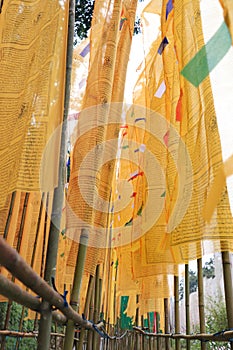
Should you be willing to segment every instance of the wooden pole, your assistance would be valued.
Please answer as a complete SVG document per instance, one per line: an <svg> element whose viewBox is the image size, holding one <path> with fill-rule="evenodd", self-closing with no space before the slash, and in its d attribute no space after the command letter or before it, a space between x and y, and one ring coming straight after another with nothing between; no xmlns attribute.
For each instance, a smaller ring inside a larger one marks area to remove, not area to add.
<svg viewBox="0 0 233 350"><path fill-rule="evenodd" d="M90 305L92 293L93 292L94 278L92 275L90 275L89 280L87 291L87 294L85 302L84 313L84 315L87 319L88 313L88 312ZM78 350L82 350L83 348L83 344L85 333L86 332L84 328L82 328L80 334L79 342L78 346Z"/></svg>
<svg viewBox="0 0 233 350"><path fill-rule="evenodd" d="M5 239L7 239L8 234L11 220L13 212L15 200L16 194L16 192L13 192L11 196L11 200L10 205L8 212L8 216L6 222L3 237ZM10 311L12 303L12 301L10 300L8 300L7 310L6 314L4 327L5 329L8 328L9 321L10 315ZM1 345L1 350L3 349L4 350L5 344L5 338L3 335Z"/></svg>
<svg viewBox="0 0 233 350"><path fill-rule="evenodd" d="M82 229L81 233L79 246L76 264L74 278L70 304L73 309L77 312L78 310L78 304L80 293L80 291L85 262L88 240L88 230L86 229ZM73 321L68 319L68 323L66 328L65 337L64 348L67 350L72 350L73 346L73 342L75 331L75 326Z"/></svg>
<svg viewBox="0 0 233 350"><path fill-rule="evenodd" d="M90 302L89 313L89 319L91 320L93 319L94 311L94 288L92 288L91 298ZM93 332L88 331L87 344L87 350L92 350L93 348L92 349L93 339Z"/></svg>
<svg viewBox="0 0 233 350"><path fill-rule="evenodd" d="M111 293L110 294L111 282L111 248L107 248L106 250L105 269L105 275L104 273L105 279L105 302L104 313L107 320L109 317L109 308L110 304L109 300ZM111 229L109 230L110 234L110 238L111 236Z"/></svg>
<svg viewBox="0 0 233 350"><path fill-rule="evenodd" d="M96 270L95 280L95 284L94 303L94 323L97 323L98 321L99 315L99 311L100 287L100 265L97 265ZM93 347L94 349L98 349L99 335L95 332L93 336Z"/></svg>
<svg viewBox="0 0 233 350"><path fill-rule="evenodd" d="M37 225L35 237L33 248L30 264L32 268L34 265L36 254L38 240L40 229L42 214L43 210L43 206L45 194L43 192L40 205L40 207L38 216Z"/></svg>
<svg viewBox="0 0 233 350"><path fill-rule="evenodd" d="M190 293L189 280L189 265L187 264L185 264L185 305L186 323L186 334L190 334L190 317L189 300ZM190 350L190 342L188 338L186 341L186 349L189 350Z"/></svg>
<svg viewBox="0 0 233 350"><path fill-rule="evenodd" d="M233 334L233 330L229 330L223 331L217 334L216 333L212 334L200 334L202 333L194 334L190 334L190 335L178 333L178 334L150 333L143 331L141 328L135 327L132 328L135 330L140 334L142 334L149 337L157 338L161 338L182 339L187 339L194 340L223 342L230 341L231 338L232 340Z"/></svg>
<svg viewBox="0 0 233 350"><path fill-rule="evenodd" d="M48 217L48 212L50 197L49 193L48 191L46 201L45 216L43 232L43 239L42 248L41 261L40 276L43 277L44 277L45 265L46 260L45 262L46 255L45 257L46 251L47 233L47 228L49 224Z"/></svg>
<svg viewBox="0 0 233 350"><path fill-rule="evenodd" d="M205 333L206 328L205 325L205 319L204 300L204 294L203 279L202 262L202 258L201 258L197 260L198 278L198 295L199 313L200 331L200 333ZM206 343L202 341L201 344L201 348L202 350L206 350Z"/></svg>
<svg viewBox="0 0 233 350"><path fill-rule="evenodd" d="M179 306L179 278L178 276L174 276L174 287L175 305L175 333L180 333L180 323ZM176 350L180 350L180 341L181 340L177 339L175 341L175 348Z"/></svg>
<svg viewBox="0 0 233 350"><path fill-rule="evenodd" d="M61 137L59 166L58 187L54 190L54 195L50 229L48 242L45 271L45 279L47 283L51 284L51 278L55 276L57 257L60 226L64 196L64 183L65 171L64 171L66 152L66 146L67 122L69 106L71 78L72 63L73 47L74 27L75 7L74 0L69 0L69 16L68 31L67 46L66 69L66 77L64 103L64 110ZM43 302L43 312L41 315L39 326L38 345L37 350L49 350L50 346L50 337L52 316L50 304L46 301Z"/></svg>
<svg viewBox="0 0 233 350"><path fill-rule="evenodd" d="M156 312L156 332L158 335L160 328L159 321L159 317L160 317L158 312ZM160 338L158 337L156 338L157 350L161 350L161 345Z"/></svg>
<svg viewBox="0 0 233 350"><path fill-rule="evenodd" d="M20 252L21 245L23 234L24 227L26 215L27 207L28 205L29 193L25 193L24 202L23 208L22 215L20 222L20 226L18 236L17 244L16 248L17 252Z"/></svg>
<svg viewBox="0 0 233 350"><path fill-rule="evenodd" d="M43 279L44 277L45 266L46 260L45 262L46 256L46 250L47 234L48 236L47 230L48 232L47 228L49 224L48 217L48 210L49 206L50 196L49 192L47 192L45 204L45 214L43 232L43 236L42 249L41 258L40 275ZM38 331L39 327L39 320L37 312L35 317L34 324L34 330Z"/></svg>
<svg viewBox="0 0 233 350"><path fill-rule="evenodd" d="M22 331L23 323L24 316L25 312L25 308L23 305L22 310L20 320L18 329L20 333ZM20 343L20 339L21 338L17 337L16 345L15 346L15 350L18 350Z"/></svg>
<svg viewBox="0 0 233 350"><path fill-rule="evenodd" d="M42 214L43 208L44 197L44 193L43 192L40 204L40 207L38 216L36 232L35 237L32 254L31 259L30 266L33 267L35 259L37 246L39 232L41 221ZM18 331L20 332L22 331L24 315L25 313L25 306L23 305L20 321L19 327ZM21 339L17 338L16 347L15 345L15 350L18 350L20 342L20 340ZM28 291L28 288L25 290Z"/></svg>
<svg viewBox="0 0 233 350"><path fill-rule="evenodd" d="M102 321L104 320L103 307L103 302L102 304L102 308L101 306L102 296L103 284L103 280L101 277L99 280L99 299L98 303L99 301L98 310L98 321ZM104 343L105 339L102 339L102 340L99 337L99 345L101 340L103 342L101 344L102 349L104 349Z"/></svg>
<svg viewBox="0 0 233 350"><path fill-rule="evenodd" d="M148 330L150 333L151 329L151 325L150 314L148 311L147 315L148 323ZM148 340L149 346L148 344L149 350L152 350L151 342L152 338L149 338Z"/></svg>
<svg viewBox="0 0 233 350"><path fill-rule="evenodd" d="M106 273L104 274L105 276L105 286L106 290L105 295L105 307L104 312L106 320L108 320L107 325L107 331L110 332L110 324L111 304L111 284L113 272L113 269L111 265L111 256L112 252L111 245L112 231L110 226L109 231L109 248L107 248L107 251L105 263L105 269ZM105 342L108 343L108 340Z"/></svg>
<svg viewBox="0 0 233 350"><path fill-rule="evenodd" d="M22 213L20 221L20 225L18 235L16 249L18 253L20 251L23 233L24 226L25 222L26 213L28 202L29 197L29 193L25 193L23 206ZM6 313L4 328L7 329L9 325L11 309L12 305L12 300L8 300L7 312ZM4 235L6 237L8 232L10 221L7 220ZM4 349L5 347L5 337L2 342L1 349ZM10 205L10 217L11 217L13 209ZM15 277L13 276L12 275L11 281L13 282L15 281ZM14 197L12 196L13 203L14 203L15 195ZM22 193L21 196L23 195ZM12 200L11 203L12 205Z"/></svg>
<svg viewBox="0 0 233 350"><path fill-rule="evenodd" d="M136 326L139 326L139 305L138 307L139 303L139 296L137 293L136 298L136 306L137 304L136 309L135 322ZM140 348L140 335L138 334L136 334L136 350L139 350Z"/></svg>
<svg viewBox="0 0 233 350"><path fill-rule="evenodd" d="M141 338L141 349L144 350L145 350L145 346L144 342L145 338L144 340L144 335L142 335ZM141 315L141 328L144 329L144 315Z"/></svg>
<svg viewBox="0 0 233 350"><path fill-rule="evenodd" d="M113 299L114 297L113 304L113 313L114 317L113 317L115 325L117 322L117 315L116 311L117 301L117 286L118 270L118 257L115 265L115 271L114 288L114 295Z"/></svg>
<svg viewBox="0 0 233 350"><path fill-rule="evenodd" d="M9 209L8 214L8 215L5 227L4 232L3 238L6 239L7 239L8 233L13 211L15 200L16 192L13 192L11 196L11 200Z"/></svg>
<svg viewBox="0 0 233 350"><path fill-rule="evenodd" d="M165 334L168 334L170 332L169 325L169 307L168 298L165 298L164 301L164 306L165 322L164 328L165 330ZM169 339L166 339L165 337L165 348L166 350L170 350L170 346Z"/></svg>
<svg viewBox="0 0 233 350"><path fill-rule="evenodd" d="M110 318L108 316L107 323L107 329L109 335L111 332ZM104 350L108 350L109 348L109 343L110 343L109 339L106 339L106 342Z"/></svg>
<svg viewBox="0 0 233 350"><path fill-rule="evenodd" d="M226 252L222 252L222 256L223 274L224 283L225 297L226 308L228 324L228 328L231 329L233 328L233 311L232 307L233 303L233 294L232 279L231 264L230 257L230 253L225 251ZM231 349L232 350L233 350L233 344L232 342L230 343Z"/></svg>

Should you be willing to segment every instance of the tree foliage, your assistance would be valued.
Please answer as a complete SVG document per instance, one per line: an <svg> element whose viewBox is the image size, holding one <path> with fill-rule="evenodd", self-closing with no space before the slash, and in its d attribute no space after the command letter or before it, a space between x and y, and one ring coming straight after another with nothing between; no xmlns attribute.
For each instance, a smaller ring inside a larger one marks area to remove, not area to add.
<svg viewBox="0 0 233 350"><path fill-rule="evenodd" d="M138 17L137 17L134 24L134 34L138 34L142 32L141 29L141 19Z"/></svg>
<svg viewBox="0 0 233 350"><path fill-rule="evenodd" d="M18 331L19 329L21 316L22 314L22 306L14 302L13 302L11 307L11 311L10 316L9 325L8 329L14 331ZM37 342L35 338L20 338L19 341L19 350L25 350L29 349L32 350L37 348ZM0 329L4 329L4 326L7 309L7 304L5 301L4 303L0 303ZM6 341L4 349L6 350L10 350L15 349L16 345L17 339L16 337L6 337ZM34 321L26 319L23 321L22 333L23 332L29 332L33 331L34 325ZM27 315L27 310L25 310L25 315L24 313L25 319Z"/></svg>
<svg viewBox="0 0 233 350"><path fill-rule="evenodd" d="M95 0L76 0L75 9L75 44L79 40L86 38L88 34L88 30L90 29L94 7ZM141 33L141 21L139 17L137 17L135 21L134 30L134 34L138 34ZM139 0L139 2L143 2L145 0Z"/></svg>
<svg viewBox="0 0 233 350"><path fill-rule="evenodd" d="M22 316L23 307L17 303L13 302L11 308L10 314L9 325L6 329L13 331L19 331L20 325L21 316ZM18 338L18 350L37 350L37 341L36 337L29 338ZM27 318L28 314L28 311L25 307L24 312L24 318L21 331L26 333L33 331L35 326L34 321ZM7 302L0 302L0 329L4 329L7 310ZM7 336L5 341L5 345L4 350L11 350L16 349L17 338L13 337ZM63 348L63 338L57 336L57 341L55 341L55 337L51 337L51 349L59 350ZM51 331L54 332L63 333L63 326L57 325L53 322ZM0 349L2 340L0 336Z"/></svg>
<svg viewBox="0 0 233 350"><path fill-rule="evenodd" d="M214 333L222 331L228 329L228 325L227 318L225 302L222 296L217 296L215 299L211 298L209 298L206 309L206 332L215 334ZM230 343L210 342L209 347L209 349L214 350L227 349L231 349Z"/></svg>
<svg viewBox="0 0 233 350"><path fill-rule="evenodd" d="M210 258L210 260L206 262L205 263L202 270L203 272L203 277L210 278L214 278L215 276L214 258ZM197 274L195 271L189 270L189 285L190 293L192 293L196 291L198 287L198 283ZM183 299L184 295L184 280L183 278L180 282L179 289L180 300Z"/></svg>
<svg viewBox="0 0 233 350"><path fill-rule="evenodd" d="M189 270L189 289L190 293L192 293L196 291L198 286L197 275L197 273L191 270ZM184 298L184 279L181 279L179 287L179 292L180 300Z"/></svg>
<svg viewBox="0 0 233 350"><path fill-rule="evenodd" d="M203 277L209 278L213 278L215 277L215 273L214 260L213 258L209 258L211 259L207 262L205 264L203 268Z"/></svg>
<svg viewBox="0 0 233 350"><path fill-rule="evenodd" d="M80 0L76 0L75 11L75 35L81 40L87 37L88 30L90 29L91 25L92 16L94 7L94 0L84 0L86 1Z"/></svg>

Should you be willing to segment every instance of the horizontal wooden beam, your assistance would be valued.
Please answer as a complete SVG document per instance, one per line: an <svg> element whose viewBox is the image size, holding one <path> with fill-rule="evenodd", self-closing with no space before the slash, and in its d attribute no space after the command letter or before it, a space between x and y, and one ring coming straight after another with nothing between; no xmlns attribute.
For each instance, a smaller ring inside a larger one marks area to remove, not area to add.
<svg viewBox="0 0 233 350"><path fill-rule="evenodd" d="M170 334L154 333L150 333L145 331L140 328L136 327L133 327L134 330L146 336L155 337L167 338L176 339L187 339L191 340L210 341L222 341L220 342L227 341L231 341L229 340L233 338L233 330L229 330L223 331L213 334L189 334L191 335L183 334Z"/></svg>
<svg viewBox="0 0 233 350"><path fill-rule="evenodd" d="M94 330L93 323L83 319L81 315L80 315L71 308L69 304L65 302L63 296L56 292L53 288L49 286L47 282L40 277L26 262L19 254L16 250L11 247L1 236L0 239L0 264L6 268L9 272L37 295L45 300L52 306L60 310L62 314L66 316L67 320L69 319L73 320L75 324L77 324L87 329ZM102 323L97 325L97 327L101 327ZM40 307L40 312L44 312L43 311ZM35 306L37 305L35 302Z"/></svg>
<svg viewBox="0 0 233 350"><path fill-rule="evenodd" d="M8 330L0 330L0 335L7 336L15 337L28 338L34 338L38 336L38 332L20 332ZM65 334L61 333L56 333L52 332L51 335L52 336L59 337L63 337L64 339ZM79 339L74 337L74 340L79 341ZM78 330L77 334L79 332Z"/></svg>
<svg viewBox="0 0 233 350"><path fill-rule="evenodd" d="M41 311L41 303L40 299L30 294L19 286L14 283L5 277L1 275L0 276L0 294L4 296L9 300L14 301L36 312L40 313ZM61 313L53 310L52 314L53 320L61 324L65 324L67 320L67 318Z"/></svg>

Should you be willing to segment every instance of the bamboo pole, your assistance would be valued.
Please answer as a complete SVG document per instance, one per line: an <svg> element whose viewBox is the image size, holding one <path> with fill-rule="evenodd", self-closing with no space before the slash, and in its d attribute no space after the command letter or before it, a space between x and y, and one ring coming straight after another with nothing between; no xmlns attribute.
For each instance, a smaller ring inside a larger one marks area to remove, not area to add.
<svg viewBox="0 0 233 350"><path fill-rule="evenodd" d="M24 316L25 312L25 308L23 305L22 310L20 320L18 329L20 333L22 331L23 323ZM16 345L15 346L15 350L18 350L20 343L20 339L21 338L17 337Z"/></svg>
<svg viewBox="0 0 233 350"><path fill-rule="evenodd" d="M106 287L106 292L105 311L105 316L108 321L107 325L109 333L110 331L110 323L111 307L111 287L112 283L113 269L111 265L111 255L112 251L110 247L109 250L109 254L107 262L108 271L107 274L108 278L106 281L107 286ZM110 229L110 238L111 236L111 227ZM106 265L106 262L105 263Z"/></svg>
<svg viewBox="0 0 233 350"><path fill-rule="evenodd" d="M111 281L111 259L112 251L111 247L112 237L112 231L111 222L113 214L110 209L112 201L112 190L111 188L110 192L108 204L108 213L107 222L106 235L107 239L106 242L105 257L103 267L103 275L105 290L103 298L103 312L105 316L106 321L107 320L109 316L109 300Z"/></svg>
<svg viewBox="0 0 233 350"><path fill-rule="evenodd" d="M14 205L15 201L16 192L13 192L11 196L11 200L9 209L8 211L8 215L5 227L4 232L3 238L6 239L7 239L9 229L12 216L13 212Z"/></svg>
<svg viewBox="0 0 233 350"><path fill-rule="evenodd" d="M34 332L38 331L38 313L36 312L34 320L33 332ZM65 320L64 324L66 322ZM66 321L66 318L65 319Z"/></svg>
<svg viewBox="0 0 233 350"><path fill-rule="evenodd" d="M179 306L179 278L178 276L174 276L174 287L175 305L175 333L179 333L180 331L180 323ZM177 339L175 341L175 348L176 350L180 350L180 341L181 340Z"/></svg>
<svg viewBox="0 0 233 350"><path fill-rule="evenodd" d="M45 194L43 192L40 205L40 207L38 216L37 225L35 237L33 248L30 264L32 268L33 267L35 260L36 253L38 240L40 229L42 214L43 210L43 206Z"/></svg>
<svg viewBox="0 0 233 350"><path fill-rule="evenodd" d="M91 298L90 302L89 311L89 319L93 319L94 309L94 288L92 288ZM88 333L87 342L87 350L92 350L93 348L92 349L93 337L93 333L89 331Z"/></svg>
<svg viewBox="0 0 233 350"><path fill-rule="evenodd" d="M186 324L186 334L190 334L190 317L189 300L190 293L189 280L189 265L187 264L185 264L185 306ZM187 338L186 345L186 349L189 350L190 350L190 342Z"/></svg>
<svg viewBox="0 0 233 350"><path fill-rule="evenodd" d="M150 314L151 313L147 312L148 325L149 333L151 330L151 325ZM153 338L150 338L148 339L149 345L148 344L149 350L152 350L151 343L151 339Z"/></svg>
<svg viewBox="0 0 233 350"><path fill-rule="evenodd" d="M80 237L79 247L77 257L75 271L72 291L71 295L71 299L70 303L72 308L77 312L78 310L78 305L80 294L81 285L85 262L87 249L88 239L88 230L86 229L82 229ZM73 321L68 319L68 323L66 328L65 337L64 348L67 350L72 350L73 346L73 341L75 330L75 326Z"/></svg>
<svg viewBox="0 0 233 350"><path fill-rule="evenodd" d="M101 277L99 280L99 297L98 314L98 321L102 321L102 323L104 319L103 308L103 302L102 304L102 308L101 306L102 296L103 284L103 280ZM104 349L104 340L106 339L99 339L99 345L101 340L102 342L102 349Z"/></svg>
<svg viewBox="0 0 233 350"><path fill-rule="evenodd" d="M225 299L227 316L228 326L229 329L233 328L233 312L232 308L233 302L233 296L232 277L231 268L230 253L225 251L226 252L222 252L222 256L223 274L224 283ZM233 344L232 342L230 343L231 349L232 350L233 350Z"/></svg>
<svg viewBox="0 0 233 350"><path fill-rule="evenodd" d="M135 325L138 326L139 324L139 305L138 307L139 303L139 296L137 293L136 298L136 306L137 304L136 310L135 321ZM139 350L140 348L140 339L138 334L136 334L136 350Z"/></svg>
<svg viewBox="0 0 233 350"><path fill-rule="evenodd" d="M50 229L47 250L45 272L45 279L47 283L51 284L51 278L55 276L57 257L59 236L60 230L60 225L64 196L64 183L65 171L64 171L66 151L66 138L67 120L69 107L71 79L72 61L73 47L74 25L75 9L74 0L69 0L69 16L68 31L67 46L66 69L66 75L64 103L64 110L61 137L60 155L59 164L58 186L54 191L54 195ZM47 350L50 346L50 337L52 316L51 307L47 301L44 301L43 307L44 311L41 315L39 326L38 345L37 350Z"/></svg>
<svg viewBox="0 0 233 350"><path fill-rule="evenodd" d="M92 293L93 292L94 278L92 275L90 275L89 280L87 291L87 294L85 302L84 313L84 315L87 319L88 312L90 305ZM83 348L83 344L85 333L86 332L84 328L82 328L81 331L79 339L78 350L82 350Z"/></svg>
<svg viewBox="0 0 233 350"><path fill-rule="evenodd" d="M13 192L11 196L10 206L9 207L8 214L5 226L3 237L5 239L7 239L8 234L12 217L14 206L16 194L16 192ZM4 328L7 328L8 324L9 324L10 312L12 301L8 300L7 310L5 319ZM3 337L1 345L1 349L5 350L4 349L5 343L5 337Z"/></svg>
<svg viewBox="0 0 233 350"><path fill-rule="evenodd" d="M46 202L45 218L44 223L43 235L42 252L41 261L40 276L43 277L44 277L45 261L45 252L46 248L47 234L47 227L49 223L48 220L48 212L50 196L48 191L47 195Z"/></svg>
<svg viewBox="0 0 233 350"><path fill-rule="evenodd" d="M169 327L169 309L168 298L164 298L164 306L165 322L164 326L165 332L165 334L168 334L170 330ZM170 348L169 339L165 339L165 348L166 350L170 350Z"/></svg>
<svg viewBox="0 0 233 350"><path fill-rule="evenodd" d="M97 265L96 269L95 282L94 302L94 313L93 320L94 318L94 323L97 323L99 315L99 308L100 290L100 265ZM97 333L94 333L93 338L93 348L96 349L97 349L99 344L98 343L99 338Z"/></svg>
<svg viewBox="0 0 233 350"><path fill-rule="evenodd" d="M118 323L117 322L116 307L116 301L117 297L116 295L117 285L118 269L118 257L116 262L115 269L115 276L114 281L113 302L113 316L114 324Z"/></svg>
<svg viewBox="0 0 233 350"><path fill-rule="evenodd" d="M144 337L144 335L142 335L141 338L141 349L144 350L145 350ZM144 329L144 315L141 315L141 328Z"/></svg>
<svg viewBox="0 0 233 350"><path fill-rule="evenodd" d="M49 202L50 196L48 191L46 195L46 202L43 197L42 199L43 203L45 201L45 214L43 231L43 235L42 250L41 258L40 275L42 277L44 277L45 256L46 244L47 238L47 234L48 216L48 212ZM39 326L38 318L38 314L36 312L34 323L34 330L38 330Z"/></svg>
<svg viewBox="0 0 233 350"><path fill-rule="evenodd" d="M55 321L55 335L56 333L55 338L55 349L57 349L57 324Z"/></svg>
<svg viewBox="0 0 233 350"><path fill-rule="evenodd" d="M99 315L99 319L101 315L101 312L103 316L103 303L101 308L101 304L102 296L103 284L103 280L101 277L99 280L99 310L98 308Z"/></svg>
<svg viewBox="0 0 233 350"><path fill-rule="evenodd" d="M156 332L158 335L159 331L159 314L160 313L156 312ZM156 341L157 345L157 350L160 350L161 348L160 339L158 336L156 340L157 342Z"/></svg>
<svg viewBox="0 0 233 350"><path fill-rule="evenodd" d="M109 335L111 332L110 318L108 316L107 323L107 331ZM109 348L109 339L107 339L109 338L105 339L105 345L104 350L108 350Z"/></svg>
<svg viewBox="0 0 233 350"><path fill-rule="evenodd" d="M3 237L5 239L7 239L8 234L11 220L13 212L15 200L16 192L13 192L11 196L10 206L9 207L8 214L5 226ZM9 323L10 314L10 310L12 302L13 301L8 300L7 310L5 319L4 328L7 328L8 323ZM5 343L5 337L3 337L1 345L1 349L4 349Z"/></svg>
<svg viewBox="0 0 233 350"><path fill-rule="evenodd" d="M16 247L17 252L19 252L21 247L22 238L26 215L27 205L28 205L29 193L25 193L24 201L21 218ZM12 305L12 300L8 300L7 312L6 313L4 328L7 329L9 325L11 309ZM10 221L11 220L7 221L4 234L5 238L6 237L9 229ZM1 349L4 349L5 347L5 337L2 342ZM13 209L14 208L10 206L10 217L11 217ZM15 277L13 276L12 275L11 281L13 282L15 281ZM15 196L13 197L12 198L14 203ZM12 205L12 200L11 203Z"/></svg>
<svg viewBox="0 0 233 350"><path fill-rule="evenodd" d="M40 204L40 206L37 223L35 238L33 248L31 259L30 266L33 267L35 259L37 246L39 232L41 221L42 214L43 208L44 197L44 193L43 192ZM19 327L18 331L20 332L22 331L24 315L25 313L25 306L23 305L20 321ZM15 350L18 350L19 344L19 338L17 338L17 342L15 348ZM28 288L25 290L28 291Z"/></svg>
<svg viewBox="0 0 233 350"><path fill-rule="evenodd" d="M17 244L16 248L17 252L19 252L21 247L21 245L23 234L24 227L26 215L27 208L29 196L29 193L25 193L24 203L22 212L22 216L20 222L20 226L18 236Z"/></svg>
<svg viewBox="0 0 233 350"><path fill-rule="evenodd" d="M199 315L200 329L200 333L205 333L206 328L205 325L205 319L204 300L204 294L203 279L202 262L202 258L198 258L200 259L197 259L198 280L198 297ZM201 342L201 348L202 350L206 350L206 344L205 342Z"/></svg>
<svg viewBox="0 0 233 350"><path fill-rule="evenodd" d="M40 275L42 277L44 277L45 261L46 245L47 239L47 235L48 217L48 211L50 196L49 192L48 191L46 195L45 208L45 214L43 231L43 235L42 250L41 258ZM38 315L36 312L34 323L34 330L38 330L39 328L39 322ZM44 200L44 199L45 198L41 199Z"/></svg>
<svg viewBox="0 0 233 350"><path fill-rule="evenodd" d="M111 240L111 227L109 230L109 243L107 247L110 247L106 249L106 255L104 267L105 269L104 277L105 277L105 294L104 313L107 320L109 316L109 300L111 293L110 294L111 282L111 246L110 248Z"/></svg>

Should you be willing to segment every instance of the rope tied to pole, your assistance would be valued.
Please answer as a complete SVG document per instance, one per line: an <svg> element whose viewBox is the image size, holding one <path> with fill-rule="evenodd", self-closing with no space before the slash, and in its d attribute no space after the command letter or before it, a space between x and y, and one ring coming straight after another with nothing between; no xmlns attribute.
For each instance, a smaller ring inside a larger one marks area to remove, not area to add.
<svg viewBox="0 0 233 350"><path fill-rule="evenodd" d="M108 338L108 336L103 332L99 329L99 328L102 322L103 325L103 322L101 321L96 324L92 321L90 320L87 322L90 322L91 323L93 328L100 336L104 338ZM82 314L82 317L84 321L87 321L84 314Z"/></svg>
<svg viewBox="0 0 233 350"><path fill-rule="evenodd" d="M110 336L106 331L101 325L102 324L103 326L104 322L105 321L100 321L96 324L92 321L88 320L92 325L93 328L102 338L112 340L119 340L125 337L128 332L128 330L125 331L122 335L118 337L119 336ZM84 321L87 321L84 314L82 314L82 317ZM101 331L100 329L101 327Z"/></svg>
<svg viewBox="0 0 233 350"><path fill-rule="evenodd" d="M232 331L233 329L233 328L227 328L229 329L225 329L221 331L214 333L213 336L217 336L221 335L224 336L225 332ZM228 341L233 342L233 338L229 338L231 339L228 339Z"/></svg>
<svg viewBox="0 0 233 350"><path fill-rule="evenodd" d="M64 302L64 307L68 307L68 303L66 298L68 293L67 289L66 291L65 289L63 294L59 293L59 292L56 287L55 282L55 278L53 277L51 277L52 286L55 291L63 298Z"/></svg>

